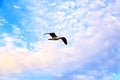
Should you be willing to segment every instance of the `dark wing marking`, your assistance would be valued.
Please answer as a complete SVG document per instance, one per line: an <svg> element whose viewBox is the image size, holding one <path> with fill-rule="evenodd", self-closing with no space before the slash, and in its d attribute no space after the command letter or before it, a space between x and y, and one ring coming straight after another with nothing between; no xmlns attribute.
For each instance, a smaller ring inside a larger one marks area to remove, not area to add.
<svg viewBox="0 0 120 80"><path fill-rule="evenodd" d="M56 37L58 36L54 33L45 33L44 35L48 34L52 37Z"/></svg>
<svg viewBox="0 0 120 80"><path fill-rule="evenodd" d="M56 37L58 36L54 33L49 33L51 37Z"/></svg>
<svg viewBox="0 0 120 80"><path fill-rule="evenodd" d="M64 37L61 38L63 42L67 45L67 39Z"/></svg>

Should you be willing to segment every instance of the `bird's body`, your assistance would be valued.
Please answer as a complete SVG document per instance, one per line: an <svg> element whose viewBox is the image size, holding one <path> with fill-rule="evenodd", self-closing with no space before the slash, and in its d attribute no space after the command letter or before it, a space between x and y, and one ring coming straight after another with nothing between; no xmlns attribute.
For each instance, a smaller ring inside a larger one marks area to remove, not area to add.
<svg viewBox="0 0 120 80"><path fill-rule="evenodd" d="M67 41L65 37L58 36L54 33L45 33L45 35L48 34L53 38L49 38L48 40L58 40L61 39L67 46Z"/></svg>

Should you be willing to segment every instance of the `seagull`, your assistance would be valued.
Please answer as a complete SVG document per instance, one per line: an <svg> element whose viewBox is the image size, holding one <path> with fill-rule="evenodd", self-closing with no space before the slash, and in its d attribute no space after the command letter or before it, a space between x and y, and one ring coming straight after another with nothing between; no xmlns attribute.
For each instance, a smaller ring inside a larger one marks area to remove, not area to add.
<svg viewBox="0 0 120 80"><path fill-rule="evenodd" d="M51 33L45 33L44 35L48 34L53 38L47 39L50 40L57 40L61 39L64 43L66 46L67 44L67 39L64 37L58 36L54 33L53 32Z"/></svg>

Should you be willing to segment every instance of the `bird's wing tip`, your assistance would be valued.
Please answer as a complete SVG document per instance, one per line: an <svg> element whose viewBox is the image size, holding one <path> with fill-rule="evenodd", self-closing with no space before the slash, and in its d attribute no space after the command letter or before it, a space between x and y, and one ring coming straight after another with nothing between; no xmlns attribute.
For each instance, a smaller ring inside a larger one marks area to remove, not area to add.
<svg viewBox="0 0 120 80"><path fill-rule="evenodd" d="M65 44L66 46L67 44L67 40L64 36L62 39L62 40Z"/></svg>
<svg viewBox="0 0 120 80"><path fill-rule="evenodd" d="M43 35L50 34L48 33L44 33Z"/></svg>
<svg viewBox="0 0 120 80"><path fill-rule="evenodd" d="M50 33L45 33L42 35L51 34L51 33L55 34L55 32L48 32Z"/></svg>

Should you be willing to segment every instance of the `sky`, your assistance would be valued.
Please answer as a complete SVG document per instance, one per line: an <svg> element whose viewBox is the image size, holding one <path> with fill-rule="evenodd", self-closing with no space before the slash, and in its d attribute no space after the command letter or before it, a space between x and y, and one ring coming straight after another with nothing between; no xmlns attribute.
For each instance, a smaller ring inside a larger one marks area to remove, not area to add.
<svg viewBox="0 0 120 80"><path fill-rule="evenodd" d="M120 80L120 0L0 0L0 80ZM58 35L66 37L68 43L66 46L61 40L55 41L51 41L47 39L51 37L48 35L42 35L49 32L54 32Z"/></svg>

